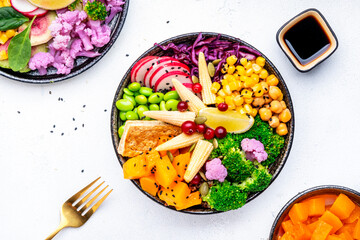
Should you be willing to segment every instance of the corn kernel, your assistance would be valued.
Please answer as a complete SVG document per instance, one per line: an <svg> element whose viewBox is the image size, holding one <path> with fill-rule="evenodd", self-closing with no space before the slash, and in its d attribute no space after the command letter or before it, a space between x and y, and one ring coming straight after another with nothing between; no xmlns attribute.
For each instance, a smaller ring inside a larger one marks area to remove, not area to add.
<svg viewBox="0 0 360 240"><path fill-rule="evenodd" d="M244 109L247 114L250 114L252 112L252 108L250 104L244 104Z"/></svg>
<svg viewBox="0 0 360 240"><path fill-rule="evenodd" d="M244 108L245 107L242 107L239 112L242 114L246 114L246 112Z"/></svg>
<svg viewBox="0 0 360 240"><path fill-rule="evenodd" d="M230 66L234 65L236 63L237 59L238 58L234 55L232 55L226 59L227 64Z"/></svg>
<svg viewBox="0 0 360 240"><path fill-rule="evenodd" d="M248 88L249 88L253 87L256 83L257 82L253 79L249 77L247 77L244 83L244 86Z"/></svg>
<svg viewBox="0 0 360 240"><path fill-rule="evenodd" d="M254 73L254 70L251 68L250 68L246 70L245 75L249 77Z"/></svg>
<svg viewBox="0 0 360 240"><path fill-rule="evenodd" d="M257 64L262 67L265 65L265 58L261 57L257 57L256 61L256 65Z"/></svg>
<svg viewBox="0 0 360 240"><path fill-rule="evenodd" d="M230 88L229 84L225 84L227 85L223 85L223 89L225 94L227 95L231 95L232 92Z"/></svg>
<svg viewBox="0 0 360 240"><path fill-rule="evenodd" d="M4 7L10 7L11 5L11 4L10 0L4 0L3 3Z"/></svg>
<svg viewBox="0 0 360 240"><path fill-rule="evenodd" d="M235 97L240 95L239 91L236 91L236 90L232 92L231 96Z"/></svg>
<svg viewBox="0 0 360 240"><path fill-rule="evenodd" d="M262 69L258 64L254 63L253 65L252 63L252 68L254 71L254 73L259 74Z"/></svg>
<svg viewBox="0 0 360 240"><path fill-rule="evenodd" d="M259 77L263 79L267 78L268 76L269 75L267 70L266 69L262 69L259 74Z"/></svg>
<svg viewBox="0 0 360 240"><path fill-rule="evenodd" d="M228 66L229 68L228 64L223 64L223 67L221 69L221 73L225 74L226 72L227 74Z"/></svg>
<svg viewBox="0 0 360 240"><path fill-rule="evenodd" d="M234 65L232 65L228 67L227 72L229 74L233 74L234 73L236 69Z"/></svg>
<svg viewBox="0 0 360 240"><path fill-rule="evenodd" d="M254 91L254 96L257 97L261 97L264 93L264 91L260 83L256 84L255 84L253 88L252 86L252 90Z"/></svg>
<svg viewBox="0 0 360 240"><path fill-rule="evenodd" d="M244 83L240 81L236 81L236 86L237 86L236 90L239 91L244 87L243 84Z"/></svg>
<svg viewBox="0 0 360 240"><path fill-rule="evenodd" d="M217 96L215 100L216 104L223 103L224 101L224 99L222 97L218 96Z"/></svg>
<svg viewBox="0 0 360 240"><path fill-rule="evenodd" d="M254 80L257 84L259 81L259 76L257 74L253 74L250 76L253 80L254 78Z"/></svg>
<svg viewBox="0 0 360 240"><path fill-rule="evenodd" d="M236 109L236 106L234 104L230 104L230 106L228 103L228 109L232 110Z"/></svg>
<svg viewBox="0 0 360 240"><path fill-rule="evenodd" d="M3 51L0 51L0 60L4 60L8 59L8 54L5 50L1 50Z"/></svg>
<svg viewBox="0 0 360 240"><path fill-rule="evenodd" d="M230 82L229 85L231 91L235 91L237 88L237 86L236 81L232 81L234 82Z"/></svg>
<svg viewBox="0 0 360 240"><path fill-rule="evenodd" d="M224 80L221 80L222 85L227 85L229 83L227 79L222 79Z"/></svg>
<svg viewBox="0 0 360 240"><path fill-rule="evenodd" d="M246 65L244 65L244 66L246 70L253 68L252 67L252 63L250 60L249 63L248 61Z"/></svg>
<svg viewBox="0 0 360 240"><path fill-rule="evenodd" d="M0 44L5 44L8 40L9 39L6 35L6 33L2 32L2 34L0 36Z"/></svg>
<svg viewBox="0 0 360 240"><path fill-rule="evenodd" d="M245 98L244 101L246 104L251 104L253 101L254 100L252 96L251 98Z"/></svg>
<svg viewBox="0 0 360 240"><path fill-rule="evenodd" d="M235 110L240 113L242 108L244 107L240 106L237 106Z"/></svg>
<svg viewBox="0 0 360 240"><path fill-rule="evenodd" d="M239 95L235 97L234 98L234 102L236 106L242 106L242 105L244 102L244 98Z"/></svg>
<svg viewBox="0 0 360 240"><path fill-rule="evenodd" d="M215 94L216 93L217 93L221 86L218 82L213 82L213 84L211 86L211 92Z"/></svg>
<svg viewBox="0 0 360 240"><path fill-rule="evenodd" d="M225 99L225 103L229 105L234 105L234 98L231 96L226 96Z"/></svg>
<svg viewBox="0 0 360 240"><path fill-rule="evenodd" d="M222 97L223 99L227 96L226 95L223 89L220 89L218 92L218 96Z"/></svg>
<svg viewBox="0 0 360 240"><path fill-rule="evenodd" d="M252 98L252 91L248 89L244 89L241 91L241 95L245 98Z"/></svg>
<svg viewBox="0 0 360 240"><path fill-rule="evenodd" d="M236 80L236 79L233 75L229 75L227 79L228 83L235 82Z"/></svg>
<svg viewBox="0 0 360 240"><path fill-rule="evenodd" d="M258 112L259 111L255 108L252 108L252 110L250 114L252 117L256 117L256 116Z"/></svg>
<svg viewBox="0 0 360 240"><path fill-rule="evenodd" d="M241 75L238 73L234 73L233 76L234 76L236 80L240 80Z"/></svg>
<svg viewBox="0 0 360 240"><path fill-rule="evenodd" d="M264 81L260 82L260 83L264 91L264 93L267 93L269 90L269 85L265 82Z"/></svg>
<svg viewBox="0 0 360 240"><path fill-rule="evenodd" d="M243 66L239 65L235 67L237 68L236 69L238 73L238 74L243 75L245 75L245 68Z"/></svg>
<svg viewBox="0 0 360 240"><path fill-rule="evenodd" d="M224 79L228 80L226 79L231 75L229 74L225 74L223 77L223 79Z"/></svg>
<svg viewBox="0 0 360 240"><path fill-rule="evenodd" d="M240 61L241 64L245 67L245 66L248 62L249 61L245 58L241 58Z"/></svg>
<svg viewBox="0 0 360 240"><path fill-rule="evenodd" d="M248 77L247 77L244 75L243 74L240 78L240 81L245 82Z"/></svg>
<svg viewBox="0 0 360 240"><path fill-rule="evenodd" d="M12 30L7 30L5 33L8 38L10 38L14 36L15 34L15 30L11 29Z"/></svg>

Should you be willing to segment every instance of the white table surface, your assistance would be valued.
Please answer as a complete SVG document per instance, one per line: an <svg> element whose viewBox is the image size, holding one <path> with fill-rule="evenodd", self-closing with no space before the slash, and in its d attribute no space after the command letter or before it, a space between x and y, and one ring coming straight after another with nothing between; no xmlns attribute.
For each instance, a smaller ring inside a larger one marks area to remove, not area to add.
<svg viewBox="0 0 360 240"><path fill-rule="evenodd" d="M328 184L337 184L360 190L359 170L360 164L358 156L360 127L359 120L360 60L360 2L356 0L349 1L308 0L296 1L274 0L243 1L187 0L175 1L157 0L149 1L131 0L127 18L121 34L109 53L91 69L72 79L59 83L43 85L26 84L0 77L0 239L8 240L33 239L43 239L55 229L59 222L60 205L75 192L100 175L115 190L88 222L81 228L64 230L54 239L207 239L267 239L274 219L284 204L298 192L317 185ZM203 216L191 215L171 211L151 201L129 181L123 179L122 172L112 145L110 130L110 111L114 94L120 80L135 59L152 45L173 36L194 31L210 31L224 33L241 38L259 49L275 64L285 80L292 96L295 112L295 136L292 149L286 165L274 183L256 199L238 210L220 214ZM286 21L307 8L317 8L323 13L339 39L339 48L329 59L308 73L299 73L290 63L278 46L275 39L276 32Z"/></svg>

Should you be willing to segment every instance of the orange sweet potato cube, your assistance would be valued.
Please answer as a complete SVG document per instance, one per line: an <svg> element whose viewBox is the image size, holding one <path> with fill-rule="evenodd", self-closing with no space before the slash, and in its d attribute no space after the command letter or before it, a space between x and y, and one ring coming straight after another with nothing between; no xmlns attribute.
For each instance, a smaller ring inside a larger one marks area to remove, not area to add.
<svg viewBox="0 0 360 240"><path fill-rule="evenodd" d="M342 220L348 218L352 212L355 208L355 204L345 195L344 194L340 194L335 201L332 206L331 205L330 211L340 218Z"/></svg>
<svg viewBox="0 0 360 240"><path fill-rule="evenodd" d="M308 218L308 212L309 214L308 205L305 203L297 203L293 205L293 206L289 212L289 216L291 220L294 224L300 222L305 222Z"/></svg>

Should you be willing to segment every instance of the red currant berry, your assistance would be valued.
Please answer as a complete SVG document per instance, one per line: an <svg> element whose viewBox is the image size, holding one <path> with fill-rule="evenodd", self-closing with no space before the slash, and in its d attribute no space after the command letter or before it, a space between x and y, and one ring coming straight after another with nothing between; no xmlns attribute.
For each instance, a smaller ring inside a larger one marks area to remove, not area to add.
<svg viewBox="0 0 360 240"><path fill-rule="evenodd" d="M196 185L200 183L201 178L199 174L195 175L195 176L190 183L194 185Z"/></svg>
<svg viewBox="0 0 360 240"><path fill-rule="evenodd" d="M185 101L180 101L177 106L177 109L181 112L185 112L188 108L188 103Z"/></svg>
<svg viewBox="0 0 360 240"><path fill-rule="evenodd" d="M195 83L194 85L193 83L192 89L194 93L200 93L202 90L202 85L199 83Z"/></svg>
<svg viewBox="0 0 360 240"><path fill-rule="evenodd" d="M202 133L204 133L206 128L206 125L204 124L199 124L196 126L197 132Z"/></svg>
<svg viewBox="0 0 360 240"><path fill-rule="evenodd" d="M207 128L205 129L204 138L208 140L209 140L213 139L215 135L215 131L211 128Z"/></svg>
<svg viewBox="0 0 360 240"><path fill-rule="evenodd" d="M196 132L196 124L192 121L185 121L182 125L181 127L182 131L183 132L188 135L191 135Z"/></svg>
<svg viewBox="0 0 360 240"><path fill-rule="evenodd" d="M227 130L223 127L220 126L215 129L215 133L216 137L220 139L225 138L227 134Z"/></svg>
<svg viewBox="0 0 360 240"><path fill-rule="evenodd" d="M223 112L227 111L228 107L229 106L225 103L219 103L217 107L218 107L218 110Z"/></svg>

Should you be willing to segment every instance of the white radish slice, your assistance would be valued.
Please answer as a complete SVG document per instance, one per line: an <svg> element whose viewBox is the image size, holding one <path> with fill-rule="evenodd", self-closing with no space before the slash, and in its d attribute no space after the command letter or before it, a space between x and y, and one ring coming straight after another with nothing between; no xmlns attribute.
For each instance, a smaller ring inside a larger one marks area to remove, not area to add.
<svg viewBox="0 0 360 240"><path fill-rule="evenodd" d="M144 85L147 87L151 87L150 82L152 74L156 71L158 67L162 66L164 64L176 60L174 61L178 61L176 59L169 57L161 57L150 67L149 71L147 71L144 77Z"/></svg>
<svg viewBox="0 0 360 240"><path fill-rule="evenodd" d="M157 58L154 56L149 56L145 57L141 59L137 62L136 62L132 68L131 73L131 82L135 82L135 74L139 68L144 62L149 61L152 59Z"/></svg>
<svg viewBox="0 0 360 240"><path fill-rule="evenodd" d="M156 57L152 59L141 64L138 68L135 73L135 78L134 80L139 83L143 86L144 86L144 77L147 71L149 71L150 67L160 58L158 57Z"/></svg>
<svg viewBox="0 0 360 240"><path fill-rule="evenodd" d="M44 9L39 8L37 9L36 10L29 13L24 13L25 16L32 17L36 16L39 17L43 16L49 11Z"/></svg>
<svg viewBox="0 0 360 240"><path fill-rule="evenodd" d="M154 87L157 82L157 80L161 78L164 74L175 71L180 71L186 74L190 74L190 70L189 70L188 66L178 61L175 62L167 63L162 66L158 66L160 67L152 74L150 81L150 84L151 88L155 88Z"/></svg>
<svg viewBox="0 0 360 240"><path fill-rule="evenodd" d="M163 75L161 78L159 78L155 84L155 91L158 92L163 92L163 93L172 89L173 88L172 79L172 78L176 78L178 80L182 83L192 83L192 82L189 75L181 71L173 71Z"/></svg>
<svg viewBox="0 0 360 240"><path fill-rule="evenodd" d="M38 7L33 5L29 2L26 0L11 0L11 4L14 9L21 13L29 13L34 11L38 9Z"/></svg>

